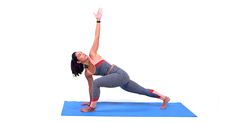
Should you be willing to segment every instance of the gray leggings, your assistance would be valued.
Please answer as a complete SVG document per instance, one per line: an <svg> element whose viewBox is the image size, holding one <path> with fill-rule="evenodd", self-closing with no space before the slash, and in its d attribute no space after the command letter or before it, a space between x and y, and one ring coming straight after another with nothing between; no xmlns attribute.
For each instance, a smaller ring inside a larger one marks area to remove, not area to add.
<svg viewBox="0 0 235 123"><path fill-rule="evenodd" d="M92 89L92 101L97 101L99 99L100 93L100 87L106 87L111 88L116 87L120 87L125 90L129 92L135 93L148 96L151 97L160 98L160 96L151 92L154 90L150 89L146 89L139 85L135 82L131 80L130 80L128 75L125 71L120 68L116 66L111 70L111 73L109 74L94 80L93 82Z"/></svg>

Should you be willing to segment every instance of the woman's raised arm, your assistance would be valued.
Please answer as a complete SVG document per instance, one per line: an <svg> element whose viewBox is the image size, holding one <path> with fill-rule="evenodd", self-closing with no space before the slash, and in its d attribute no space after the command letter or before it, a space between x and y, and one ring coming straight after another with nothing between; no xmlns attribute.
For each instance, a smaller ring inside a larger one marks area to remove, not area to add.
<svg viewBox="0 0 235 123"><path fill-rule="evenodd" d="M95 32L95 36L93 44L90 50L89 56L92 57L96 57L97 55L97 53L99 46L100 30L100 23L102 15L102 10L100 7L97 12L98 13L94 13L95 16L97 20Z"/></svg>

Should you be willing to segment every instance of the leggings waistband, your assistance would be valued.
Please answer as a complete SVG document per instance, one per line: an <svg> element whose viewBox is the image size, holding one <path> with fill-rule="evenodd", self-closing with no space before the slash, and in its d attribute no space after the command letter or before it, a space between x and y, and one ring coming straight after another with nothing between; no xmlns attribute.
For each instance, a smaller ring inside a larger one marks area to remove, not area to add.
<svg viewBox="0 0 235 123"><path fill-rule="evenodd" d="M111 66L106 74L106 75L110 74L110 73L112 70L116 65L112 64L112 66Z"/></svg>

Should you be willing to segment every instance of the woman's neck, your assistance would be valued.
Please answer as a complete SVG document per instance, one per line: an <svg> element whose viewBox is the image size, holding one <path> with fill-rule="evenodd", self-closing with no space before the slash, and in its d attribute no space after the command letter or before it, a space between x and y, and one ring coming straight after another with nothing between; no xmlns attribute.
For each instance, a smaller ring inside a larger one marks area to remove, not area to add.
<svg viewBox="0 0 235 123"><path fill-rule="evenodd" d="M91 63L92 65L92 62L90 58L88 58L83 64L87 65L88 67Z"/></svg>
<svg viewBox="0 0 235 123"><path fill-rule="evenodd" d="M91 61L87 60L82 64L89 65L91 63L89 62Z"/></svg>

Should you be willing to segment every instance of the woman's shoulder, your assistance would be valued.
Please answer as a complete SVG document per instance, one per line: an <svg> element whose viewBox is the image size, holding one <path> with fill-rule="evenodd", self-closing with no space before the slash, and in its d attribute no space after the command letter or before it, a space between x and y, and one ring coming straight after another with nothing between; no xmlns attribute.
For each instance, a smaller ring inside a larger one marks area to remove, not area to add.
<svg viewBox="0 0 235 123"><path fill-rule="evenodd" d="M100 61L100 59L103 59L102 56L101 56L98 54L91 54L93 55L89 54L89 57L95 62Z"/></svg>
<svg viewBox="0 0 235 123"><path fill-rule="evenodd" d="M100 62L105 60L104 59L104 57L103 59L100 55L100 57L92 58L90 58L90 62L94 65L95 65Z"/></svg>

